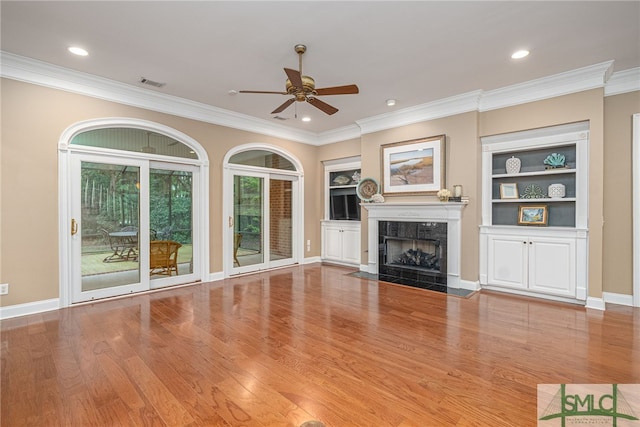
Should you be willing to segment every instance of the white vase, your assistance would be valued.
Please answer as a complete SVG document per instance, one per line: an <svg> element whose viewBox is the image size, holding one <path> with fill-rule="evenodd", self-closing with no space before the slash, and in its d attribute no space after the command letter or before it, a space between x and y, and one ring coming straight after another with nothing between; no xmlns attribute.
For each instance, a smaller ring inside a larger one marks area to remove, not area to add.
<svg viewBox="0 0 640 427"><path fill-rule="evenodd" d="M521 161L520 159L513 156L511 158L507 159L505 165L507 174L516 174L520 172L521 165Z"/></svg>
<svg viewBox="0 0 640 427"><path fill-rule="evenodd" d="M565 185L558 183L553 184L549 185L548 190L548 196L551 198L561 198L565 197Z"/></svg>

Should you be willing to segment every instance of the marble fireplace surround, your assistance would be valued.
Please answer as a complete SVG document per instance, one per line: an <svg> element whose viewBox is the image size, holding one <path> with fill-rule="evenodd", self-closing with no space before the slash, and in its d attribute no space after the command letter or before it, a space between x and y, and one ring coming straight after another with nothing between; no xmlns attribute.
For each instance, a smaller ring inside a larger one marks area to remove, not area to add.
<svg viewBox="0 0 640 427"><path fill-rule="evenodd" d="M361 206L368 211L368 259L367 272L371 274L378 274L378 239L379 221L431 222L447 222L447 286L451 288L460 288L461 260L461 224L462 210L466 206L466 202L386 202L384 203L362 203Z"/></svg>

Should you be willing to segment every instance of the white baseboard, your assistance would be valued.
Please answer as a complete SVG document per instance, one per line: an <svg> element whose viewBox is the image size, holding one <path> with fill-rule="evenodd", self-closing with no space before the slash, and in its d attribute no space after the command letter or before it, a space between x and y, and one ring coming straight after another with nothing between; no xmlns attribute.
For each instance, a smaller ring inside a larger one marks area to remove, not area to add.
<svg viewBox="0 0 640 427"><path fill-rule="evenodd" d="M224 273L222 272L212 272L214 273L209 273L208 277L206 281L208 282L212 282L222 280L224 279Z"/></svg>
<svg viewBox="0 0 640 427"><path fill-rule="evenodd" d="M313 257L303 258L303 262L302 263L303 265L322 262L322 260L320 256L317 256Z"/></svg>
<svg viewBox="0 0 640 427"><path fill-rule="evenodd" d="M370 269L368 264L360 264L360 266L359 268L361 272L371 273Z"/></svg>
<svg viewBox="0 0 640 427"><path fill-rule="evenodd" d="M605 303L609 303L628 306L633 306L633 296L631 295L622 294L606 292L603 292L603 299Z"/></svg>
<svg viewBox="0 0 640 427"><path fill-rule="evenodd" d="M472 281L462 280L462 278L459 282L459 288L467 290L474 291L480 290L480 283L477 281Z"/></svg>
<svg viewBox="0 0 640 427"><path fill-rule="evenodd" d="M53 298L55 299L44 300L10 306L0 307L0 320L21 316L56 310L60 308L60 303L59 298Z"/></svg>
<svg viewBox="0 0 640 427"><path fill-rule="evenodd" d="M605 301L603 298L588 297L586 301L585 307L598 310L602 310L602 311L606 310Z"/></svg>

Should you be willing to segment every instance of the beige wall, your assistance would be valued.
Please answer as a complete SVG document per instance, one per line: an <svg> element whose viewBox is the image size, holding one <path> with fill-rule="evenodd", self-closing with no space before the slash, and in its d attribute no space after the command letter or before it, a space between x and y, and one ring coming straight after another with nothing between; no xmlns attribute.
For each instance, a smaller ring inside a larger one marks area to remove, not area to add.
<svg viewBox="0 0 640 427"><path fill-rule="evenodd" d="M633 290L633 275L632 210L632 115L640 112L640 91L618 95L606 97L604 101L604 217L603 254L603 291L631 295Z"/></svg>
<svg viewBox="0 0 640 427"><path fill-rule="evenodd" d="M173 116L66 92L6 79L1 79L2 153L0 173L2 210L0 228L0 250L2 254L0 277L0 283L10 283L10 293L2 298L1 305L6 306L59 297L58 218L58 163L57 145L62 132L71 125L80 121L108 117L138 118L155 122L177 129L198 141L208 153L210 164L210 272L222 272L222 164L224 156L231 147L242 144L257 142L277 145L298 158L303 165L306 178L318 176L317 147ZM319 223L320 219L319 182L315 179L305 179L304 223L304 240L311 240L311 252L305 252L305 257L320 256Z"/></svg>
<svg viewBox="0 0 640 427"><path fill-rule="evenodd" d="M561 124L588 120L590 129L589 151L589 296L600 298L603 290L602 286L603 204L603 119L604 113L603 106L604 92L602 88L578 93L481 113L480 118L480 136L484 136L537 128Z"/></svg>
<svg viewBox="0 0 640 427"><path fill-rule="evenodd" d="M0 283L11 283L10 295L2 297L1 306L58 298L58 195L57 144L62 131L78 121L108 117L124 117L148 120L177 129L198 141L208 153L210 162L210 272L222 271L222 164L225 153L233 146L256 142L277 145L298 158L304 166L305 214L304 240L311 240L311 252L305 252L305 258L320 255L320 221L323 216L323 176L322 161L361 155L363 177L380 178L380 145L395 142L443 134L447 136L446 182L449 189L454 184L462 184L470 202L463 212L462 280L477 282L479 267L479 226L481 215L481 161L479 137L578 121L590 120L589 268L590 296L601 297L603 291L631 294L631 115L640 111L640 92L604 98L603 90L599 89L482 113L472 112L364 135L358 139L317 147L214 125L6 79L2 79L0 162ZM436 199L432 195L395 197L387 196L387 200ZM367 233L363 231L361 260L366 263ZM363 214L362 230L367 230L366 210Z"/></svg>

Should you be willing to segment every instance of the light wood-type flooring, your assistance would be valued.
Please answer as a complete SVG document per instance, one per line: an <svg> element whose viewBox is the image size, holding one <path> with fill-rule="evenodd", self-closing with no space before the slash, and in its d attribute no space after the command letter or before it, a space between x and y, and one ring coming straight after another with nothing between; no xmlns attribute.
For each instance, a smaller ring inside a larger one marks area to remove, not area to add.
<svg viewBox="0 0 640 427"><path fill-rule="evenodd" d="M537 383L640 383L640 309L609 304L605 313L574 305L482 291L465 298L348 276L352 269L312 264L89 304L46 313L5 320L1 326L1 426L297 426L314 419L328 426L536 426Z"/></svg>

